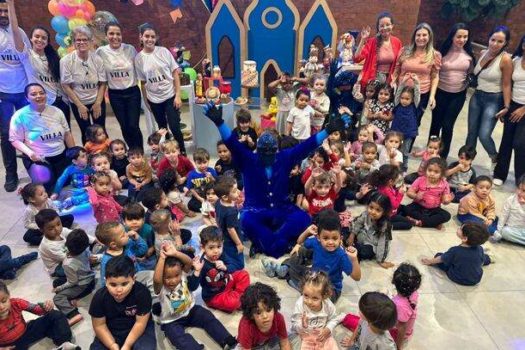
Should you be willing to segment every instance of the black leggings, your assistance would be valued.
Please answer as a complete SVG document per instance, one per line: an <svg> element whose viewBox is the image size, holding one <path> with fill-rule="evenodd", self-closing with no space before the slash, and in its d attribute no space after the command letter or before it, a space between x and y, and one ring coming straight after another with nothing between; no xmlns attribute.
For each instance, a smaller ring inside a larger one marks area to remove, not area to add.
<svg viewBox="0 0 525 350"><path fill-rule="evenodd" d="M85 134L87 127L93 124L97 124L101 126L105 129L106 109L106 105L104 99L101 104L101 116L97 119L93 119L93 115L91 110L94 104L88 104L84 105L88 108L88 120L81 119L79 111L75 104L71 104L71 108L74 116L78 124L81 131L82 144L86 144L86 139Z"/></svg>
<svg viewBox="0 0 525 350"><path fill-rule="evenodd" d="M174 108L174 98L176 97L172 97L160 103L154 103L148 100L152 112L157 123L159 128L169 128L175 139L179 143L179 147L182 154L186 155L186 150L185 148L183 135L181 131L180 122L180 110Z"/></svg>
<svg viewBox="0 0 525 350"><path fill-rule="evenodd" d="M525 116L518 122L514 123L509 120L511 114L517 109L523 106L512 101L510 108L504 119L504 128L498 154L497 163L494 172L494 177L505 181L508 175L513 150L514 152L514 162L516 186L519 186L518 182L520 178L525 172Z"/></svg>
<svg viewBox="0 0 525 350"><path fill-rule="evenodd" d="M16 349L28 349L33 344L45 338L51 338L54 344L58 346L66 342L71 341L72 333L66 316L59 311L53 310L34 320L28 322L25 332L18 340L10 345L14 345Z"/></svg>
<svg viewBox="0 0 525 350"><path fill-rule="evenodd" d="M139 126L141 102L141 95L140 90L136 85L127 89L121 90L117 90L109 89L108 92L111 106L119 124L120 125L123 137L129 148L136 147L143 148L143 136Z"/></svg>
<svg viewBox="0 0 525 350"><path fill-rule="evenodd" d="M417 203L414 202L406 206L401 206L403 215L421 221L423 227L437 228L438 226L447 222L451 219L450 213L440 207L429 209L424 207Z"/></svg>

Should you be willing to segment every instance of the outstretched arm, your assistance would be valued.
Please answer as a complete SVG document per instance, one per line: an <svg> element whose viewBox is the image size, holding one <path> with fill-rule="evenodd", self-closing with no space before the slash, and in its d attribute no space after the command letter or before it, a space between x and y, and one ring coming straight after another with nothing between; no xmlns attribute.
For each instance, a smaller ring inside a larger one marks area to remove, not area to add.
<svg viewBox="0 0 525 350"><path fill-rule="evenodd" d="M232 131L224 122L222 114L222 106L216 106L212 103L208 103L204 108L204 113L217 127L222 139L227 140L231 135Z"/></svg>

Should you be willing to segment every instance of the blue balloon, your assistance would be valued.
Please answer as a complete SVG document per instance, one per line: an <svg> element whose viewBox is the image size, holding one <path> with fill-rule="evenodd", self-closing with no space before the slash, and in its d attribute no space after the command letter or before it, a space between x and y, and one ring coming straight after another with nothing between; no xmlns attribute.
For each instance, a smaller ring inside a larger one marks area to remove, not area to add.
<svg viewBox="0 0 525 350"><path fill-rule="evenodd" d="M69 23L68 19L66 17L62 16L56 16L52 18L51 23L52 28L58 33L62 34L66 34L70 31L68 23Z"/></svg>
<svg viewBox="0 0 525 350"><path fill-rule="evenodd" d="M55 39L58 44L62 47L67 47L69 46L66 42L65 40L67 35L66 34L62 34L58 33L55 35Z"/></svg>

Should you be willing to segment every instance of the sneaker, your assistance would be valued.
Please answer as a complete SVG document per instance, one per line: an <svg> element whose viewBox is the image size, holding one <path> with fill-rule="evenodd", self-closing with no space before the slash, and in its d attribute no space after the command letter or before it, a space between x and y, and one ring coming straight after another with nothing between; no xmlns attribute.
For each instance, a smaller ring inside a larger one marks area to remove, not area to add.
<svg viewBox="0 0 525 350"><path fill-rule="evenodd" d="M503 180L496 178L493 179L493 183L495 186L499 186L503 185Z"/></svg>
<svg viewBox="0 0 525 350"><path fill-rule="evenodd" d="M17 188L19 181L18 177L12 177L14 178L10 178L6 179L4 186L5 191L8 192L13 192L18 189Z"/></svg>
<svg viewBox="0 0 525 350"><path fill-rule="evenodd" d="M261 261L265 274L269 277L272 278L276 276L277 261L275 259L271 258L263 258Z"/></svg>
<svg viewBox="0 0 525 350"><path fill-rule="evenodd" d="M283 279L287 277L289 268L288 266L283 264L279 264L276 269L276 273L278 277Z"/></svg>

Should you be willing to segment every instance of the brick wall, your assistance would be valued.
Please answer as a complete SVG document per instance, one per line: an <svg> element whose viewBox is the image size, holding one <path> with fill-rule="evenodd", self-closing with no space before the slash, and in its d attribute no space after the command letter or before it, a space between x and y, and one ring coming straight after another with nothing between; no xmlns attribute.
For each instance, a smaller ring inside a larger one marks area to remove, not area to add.
<svg viewBox="0 0 525 350"><path fill-rule="evenodd" d="M515 7L509 12L505 18L497 20L493 19L477 19L469 24L472 30L473 41L486 45L488 41L488 36L490 32L496 25L501 24L508 26L511 31L511 41L509 45L509 51L513 51L521 38L525 33L525 1L522 1L519 5ZM430 23L435 33L436 40L439 44L446 36L451 26L457 22L461 22L461 18L455 18L443 19L439 12L444 0L421 0L418 22L426 22Z"/></svg>
<svg viewBox="0 0 525 350"><path fill-rule="evenodd" d="M138 46L138 33L137 26L148 21L159 29L163 45L170 46L178 42L183 43L192 53L192 62L197 62L205 52L204 29L209 14L200 0L183 0L183 18L173 24L169 14L171 10L168 0L146 0L142 6L136 6L131 3L122 3L117 0L93 0L97 10L105 10L114 14L124 26L124 41ZM406 43L418 19L420 0L391 0L387 1L345 0L327 0L336 20L340 32L349 29L359 29L366 25L374 27L377 14L385 10L392 12L395 20L395 34ZM47 11L47 0L16 1L21 26L28 31L35 25L39 24L49 27L52 15ZM311 7L315 0L294 1L302 20ZM241 18L250 1L242 0L231 0Z"/></svg>

